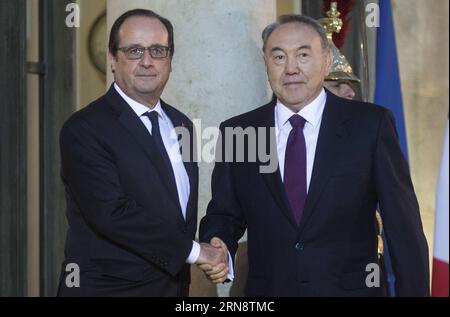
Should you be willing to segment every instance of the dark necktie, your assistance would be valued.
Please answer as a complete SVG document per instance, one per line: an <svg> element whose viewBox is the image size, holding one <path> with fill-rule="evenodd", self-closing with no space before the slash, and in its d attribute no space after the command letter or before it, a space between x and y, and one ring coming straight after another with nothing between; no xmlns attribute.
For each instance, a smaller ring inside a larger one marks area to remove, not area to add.
<svg viewBox="0 0 450 317"><path fill-rule="evenodd" d="M306 165L306 148L303 130L306 120L299 115L293 115L289 120L292 126L292 129L289 134L286 147L284 171L284 184L288 199L297 225L299 224L302 216L307 194Z"/></svg>
<svg viewBox="0 0 450 317"><path fill-rule="evenodd" d="M164 145L160 131L158 116L158 111L151 111L144 114L150 119L152 126L152 138L167 168L169 173L169 177L173 183L176 189L176 183L174 174L171 162Z"/></svg>

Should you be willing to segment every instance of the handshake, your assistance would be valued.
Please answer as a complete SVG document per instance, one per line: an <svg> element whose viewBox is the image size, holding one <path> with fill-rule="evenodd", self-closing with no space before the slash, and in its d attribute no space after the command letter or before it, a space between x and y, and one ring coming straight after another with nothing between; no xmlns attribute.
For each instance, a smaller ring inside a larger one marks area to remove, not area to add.
<svg viewBox="0 0 450 317"><path fill-rule="evenodd" d="M209 243L201 243L199 248L201 248L199 257L196 263L200 269L204 272L207 278L212 282L216 284L225 282L227 278L228 270L229 272L228 261L228 249L225 243L221 239L217 237L213 237Z"/></svg>

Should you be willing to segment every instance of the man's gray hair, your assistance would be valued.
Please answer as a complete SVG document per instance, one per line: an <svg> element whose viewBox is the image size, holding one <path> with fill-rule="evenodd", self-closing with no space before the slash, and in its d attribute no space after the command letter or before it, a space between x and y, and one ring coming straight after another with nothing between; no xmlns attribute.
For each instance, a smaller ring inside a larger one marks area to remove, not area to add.
<svg viewBox="0 0 450 317"><path fill-rule="evenodd" d="M314 19L310 17L303 15L298 15L293 14L289 15L282 15L278 17L276 21L270 24L264 29L262 33L263 47L263 51L265 51L266 46L268 39L274 30L280 26L284 24L291 23L299 23L307 25L314 29L317 32L321 39L322 49L324 52L330 50L330 45L328 41L324 27L320 23Z"/></svg>

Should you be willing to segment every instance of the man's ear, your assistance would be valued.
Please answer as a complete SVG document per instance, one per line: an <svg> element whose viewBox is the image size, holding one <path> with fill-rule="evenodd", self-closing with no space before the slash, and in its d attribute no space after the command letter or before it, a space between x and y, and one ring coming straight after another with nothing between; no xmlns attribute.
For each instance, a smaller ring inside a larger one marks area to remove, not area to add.
<svg viewBox="0 0 450 317"><path fill-rule="evenodd" d="M113 56L111 52L108 52L108 57L110 62L111 68L111 72L114 73L115 73L115 71L117 59L115 56Z"/></svg>
<svg viewBox="0 0 450 317"><path fill-rule="evenodd" d="M331 70L331 67L333 62L333 58L331 50L329 50L326 54L325 59L326 57L326 63L325 76L328 76Z"/></svg>
<svg viewBox="0 0 450 317"><path fill-rule="evenodd" d="M268 74L268 59L264 53L263 54L263 58L266 70L266 74Z"/></svg>

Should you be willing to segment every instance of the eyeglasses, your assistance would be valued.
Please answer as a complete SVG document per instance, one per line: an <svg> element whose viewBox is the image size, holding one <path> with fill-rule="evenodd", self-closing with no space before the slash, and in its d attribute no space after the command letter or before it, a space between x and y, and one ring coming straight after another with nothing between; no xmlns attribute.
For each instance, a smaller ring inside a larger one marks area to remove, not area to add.
<svg viewBox="0 0 450 317"><path fill-rule="evenodd" d="M122 47L117 49L121 51L122 51L129 60L137 60L141 59L147 49L149 53L152 58L157 59L162 59L167 58L170 51L170 48L165 46L159 45L151 45L153 46L145 47L138 46L126 47Z"/></svg>

